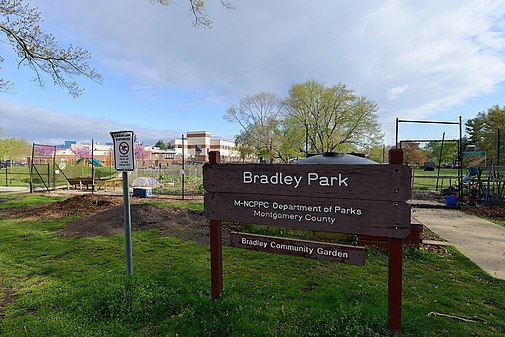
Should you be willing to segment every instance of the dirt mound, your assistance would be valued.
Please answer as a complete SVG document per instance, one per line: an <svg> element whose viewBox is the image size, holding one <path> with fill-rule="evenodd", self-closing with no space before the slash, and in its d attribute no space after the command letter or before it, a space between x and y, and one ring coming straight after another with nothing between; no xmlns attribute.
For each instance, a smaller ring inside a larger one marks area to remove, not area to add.
<svg viewBox="0 0 505 337"><path fill-rule="evenodd" d="M101 196L89 194L85 195L80 195L71 197L63 201L49 204L39 205L35 205L28 207L20 207L2 210L2 215L8 217L13 217L33 219L46 218L58 218L65 217L77 214L90 215L119 204L122 202L122 198L111 196Z"/></svg>
<svg viewBox="0 0 505 337"><path fill-rule="evenodd" d="M133 204L131 207L131 217L132 231L154 229L164 229L159 235L166 236L175 236L185 240L192 240L199 244L209 245L209 227L205 219L201 214L183 209L170 207L166 207L150 204ZM61 231L60 234L67 237L90 237L98 235L105 236L109 236L122 233L124 232L124 209L123 205L117 205L93 215L68 223L65 230Z"/></svg>
<svg viewBox="0 0 505 337"><path fill-rule="evenodd" d="M112 196L91 194L73 196L60 202L1 210L0 216L13 218L34 219L60 218L75 215L82 215L84 216L67 224L66 228L58 233L66 237L79 237L110 236L124 233L124 211L123 200L121 196ZM137 203L142 200L132 199L131 216L132 231L155 229L161 229L159 236L174 236L186 240L193 240L196 244L209 245L209 226L203 215L197 212L175 207L166 207L144 203ZM229 240L229 232L223 228L223 241ZM185 202L176 199L170 202Z"/></svg>

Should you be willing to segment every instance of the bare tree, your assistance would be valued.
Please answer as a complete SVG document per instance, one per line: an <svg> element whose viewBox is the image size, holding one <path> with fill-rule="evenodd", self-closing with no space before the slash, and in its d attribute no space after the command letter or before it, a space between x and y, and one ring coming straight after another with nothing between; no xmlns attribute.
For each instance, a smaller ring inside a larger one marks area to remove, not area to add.
<svg viewBox="0 0 505 337"><path fill-rule="evenodd" d="M259 155L263 155L270 161L277 157L277 152L279 140L279 127L282 116L282 102L274 93L263 92L252 96L243 97L236 106L233 106L228 109L224 118L229 121L238 123L242 126L242 130L240 137L243 146L247 146L255 148ZM242 141L247 140L247 144Z"/></svg>
<svg viewBox="0 0 505 337"><path fill-rule="evenodd" d="M189 10L190 15L192 16L194 20L193 24L196 26L203 26L208 28L212 28L213 22L208 15L206 8L206 0L188 0L190 9ZM150 0L152 4L155 3L167 6L172 4L172 0ZM227 9L234 9L231 3L224 0L220 0L221 4Z"/></svg>

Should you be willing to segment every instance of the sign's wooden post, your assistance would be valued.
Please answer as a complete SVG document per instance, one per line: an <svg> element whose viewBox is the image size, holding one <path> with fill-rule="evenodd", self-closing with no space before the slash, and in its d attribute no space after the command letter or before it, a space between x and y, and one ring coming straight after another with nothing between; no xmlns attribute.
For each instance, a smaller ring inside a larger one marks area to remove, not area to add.
<svg viewBox="0 0 505 337"><path fill-rule="evenodd" d="M402 253L403 239L401 238L389 237L389 252L388 275L388 326L389 330L398 334L401 334L402 317ZM391 149L389 152L389 164L403 164L403 153L401 149Z"/></svg>
<svg viewBox="0 0 505 337"><path fill-rule="evenodd" d="M217 220L210 220L210 243L211 265L211 279L212 299L217 300L221 294L223 289L222 257L222 242L221 221ZM219 151L209 151L209 160L210 164L220 164L220 155Z"/></svg>

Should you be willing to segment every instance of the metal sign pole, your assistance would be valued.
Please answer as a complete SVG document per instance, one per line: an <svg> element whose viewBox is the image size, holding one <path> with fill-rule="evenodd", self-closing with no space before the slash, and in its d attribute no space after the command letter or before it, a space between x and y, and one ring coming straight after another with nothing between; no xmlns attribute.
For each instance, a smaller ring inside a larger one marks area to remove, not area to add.
<svg viewBox="0 0 505 337"><path fill-rule="evenodd" d="M134 135L133 131L119 131L117 132L111 132L114 144L114 164L116 171L122 171L123 192L124 210L124 227L125 235L126 257L126 267L127 279L132 275L132 250L131 227L131 213L130 206L129 183L128 171L134 171L134 156L133 143Z"/></svg>
<svg viewBox="0 0 505 337"><path fill-rule="evenodd" d="M94 163L94 139L92 139L91 142L91 167L92 189L92 193L94 193L95 189L95 180Z"/></svg>
<svg viewBox="0 0 505 337"><path fill-rule="evenodd" d="M124 211L124 227L125 233L126 255L126 272L128 279L132 274L132 251L131 228L130 206L129 185L128 171L122 171L123 185L123 189Z"/></svg>
<svg viewBox="0 0 505 337"><path fill-rule="evenodd" d="M185 141L184 134L181 136L182 146L182 175L182 198L184 201L185 197L185 156L184 145L185 147L184 141L184 139Z"/></svg>

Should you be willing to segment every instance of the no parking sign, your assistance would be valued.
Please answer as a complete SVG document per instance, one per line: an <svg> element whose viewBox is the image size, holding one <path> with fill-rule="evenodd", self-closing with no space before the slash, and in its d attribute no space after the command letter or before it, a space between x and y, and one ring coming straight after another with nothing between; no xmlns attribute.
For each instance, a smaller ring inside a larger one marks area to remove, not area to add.
<svg viewBox="0 0 505 337"><path fill-rule="evenodd" d="M116 171L134 171L134 164L133 131L118 131L116 132L112 132L110 133L113 139L114 147L114 159L115 167Z"/></svg>

